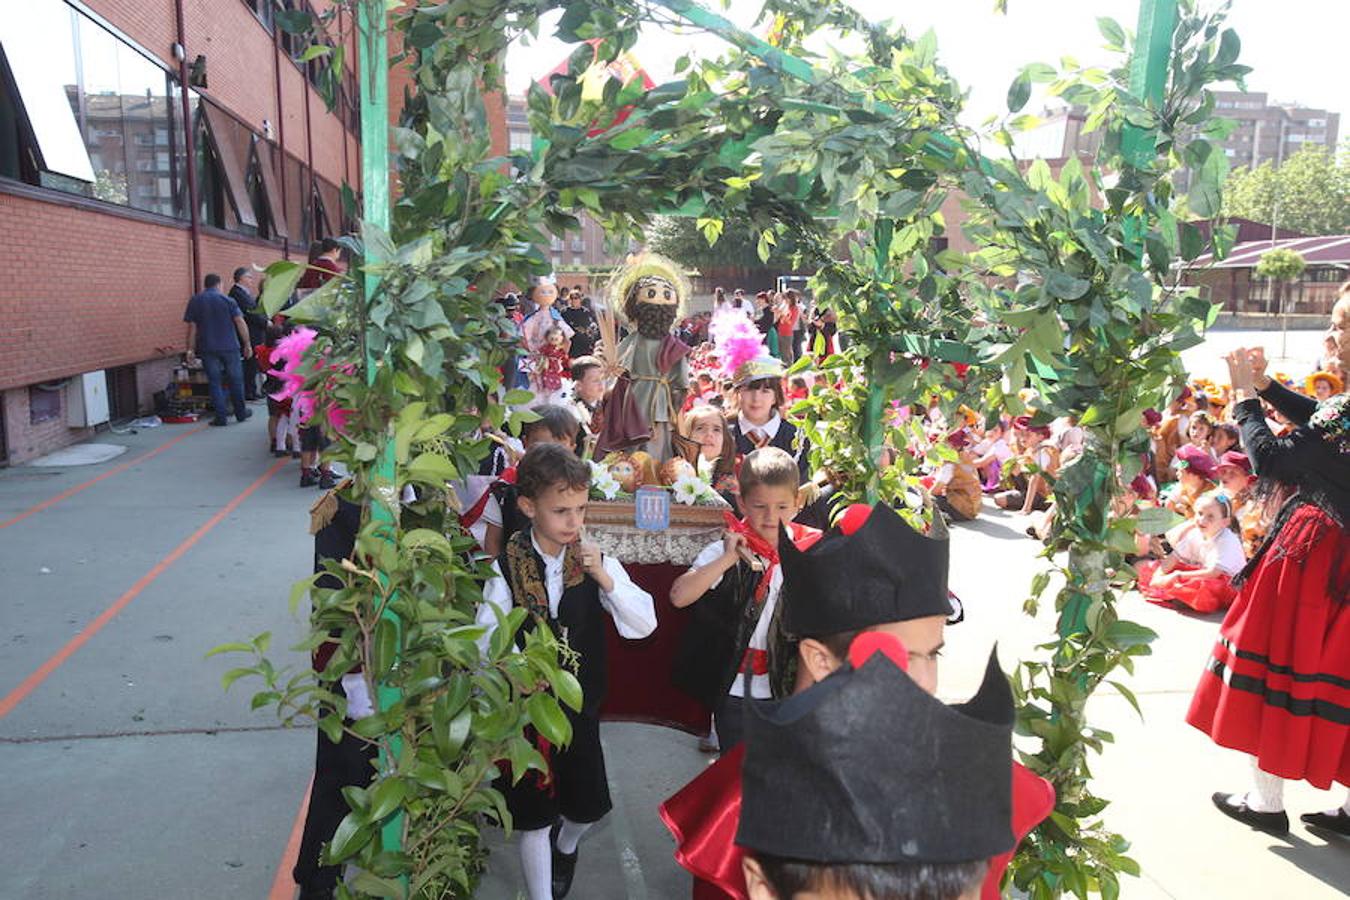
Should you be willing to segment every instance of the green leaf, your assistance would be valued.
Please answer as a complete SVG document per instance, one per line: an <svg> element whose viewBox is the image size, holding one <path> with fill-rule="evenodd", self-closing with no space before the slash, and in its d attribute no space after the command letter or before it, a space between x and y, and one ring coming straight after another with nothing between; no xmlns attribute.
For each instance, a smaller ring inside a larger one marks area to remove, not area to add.
<svg viewBox="0 0 1350 900"><path fill-rule="evenodd" d="M222 689L227 691L235 681L242 677L259 674L259 670L255 667L240 667L231 669L224 673L221 678L222 684Z"/></svg>
<svg viewBox="0 0 1350 900"><path fill-rule="evenodd" d="M370 841L375 830L355 812L351 812L342 820L329 844L325 846L322 858L328 864L339 864L353 856Z"/></svg>
<svg viewBox="0 0 1350 900"><path fill-rule="evenodd" d="M333 49L331 46L320 44L312 44L298 57L297 61L301 63L307 62L319 57L329 55Z"/></svg>
<svg viewBox="0 0 1350 900"><path fill-rule="evenodd" d="M653 133L651 129L643 127L633 127L619 133L609 140L609 146L617 150L630 150L635 149L647 141Z"/></svg>
<svg viewBox="0 0 1350 900"><path fill-rule="evenodd" d="M247 653L251 653L254 649L253 644L244 642L231 642L216 646L207 652L204 658L209 658L224 653L242 652Z"/></svg>
<svg viewBox="0 0 1350 900"><path fill-rule="evenodd" d="M1064 272L1053 270L1045 274L1045 289L1054 297L1066 300L1075 300L1081 297L1087 292L1091 285L1090 281L1070 275Z"/></svg>
<svg viewBox="0 0 1350 900"><path fill-rule="evenodd" d="M567 706L575 711L580 711L583 704L583 692L579 682L573 673L564 668L558 668L551 679L551 684L560 701Z"/></svg>
<svg viewBox="0 0 1350 900"><path fill-rule="evenodd" d="M1014 79L1008 91L1007 98L1007 106L1010 113L1020 112L1025 106L1031 97L1032 83L1031 79L1024 71Z"/></svg>
<svg viewBox="0 0 1350 900"><path fill-rule="evenodd" d="M291 295L305 271L305 266L288 260L280 260L269 265L265 270L266 280L260 301L266 314L270 317L280 311Z"/></svg>
<svg viewBox="0 0 1350 900"><path fill-rule="evenodd" d="M1142 721L1143 713L1137 698L1133 692L1121 682L1115 680L1107 682L1112 686L1129 702L1139 716Z"/></svg>
<svg viewBox="0 0 1350 900"><path fill-rule="evenodd" d="M1164 507L1150 507L1140 510L1137 520L1137 529L1144 534L1153 535L1160 535L1185 521L1184 518Z"/></svg>
<svg viewBox="0 0 1350 900"><path fill-rule="evenodd" d="M399 627L397 622L387 618L381 618L375 627L371 642L370 652L372 673L377 680L384 678L391 670L398 660L399 650Z"/></svg>
<svg viewBox="0 0 1350 900"><path fill-rule="evenodd" d="M1146 646L1157 639L1157 633L1147 627L1125 620L1120 620L1111 624L1106 633L1106 638L1123 648L1139 646Z"/></svg>
<svg viewBox="0 0 1350 900"><path fill-rule="evenodd" d="M395 777L385 777L376 784L370 791L370 803L367 815L368 821L377 822L389 815L402 805L407 795L407 784L403 779Z"/></svg>
<svg viewBox="0 0 1350 900"><path fill-rule="evenodd" d="M430 484L439 484L451 481L459 477L458 470L450 459L441 454L428 451L419 455L410 462L406 470L406 474L410 480Z"/></svg>
<svg viewBox="0 0 1350 900"><path fill-rule="evenodd" d="M556 746L565 746L570 743L572 736L572 726L560 707L556 698L546 693L534 693L526 701L525 708L531 722L543 736Z"/></svg>
<svg viewBox="0 0 1350 900"><path fill-rule="evenodd" d="M1194 224L1187 222L1180 222L1178 228L1179 234L1180 254L1183 260L1191 262L1203 253L1205 243L1203 233Z"/></svg>
<svg viewBox="0 0 1350 900"><path fill-rule="evenodd" d="M1103 16L1097 18L1097 24L1099 31L1111 47L1124 48L1126 41L1126 33L1120 24L1110 17Z"/></svg>
<svg viewBox="0 0 1350 900"><path fill-rule="evenodd" d="M407 897L407 892L402 883L395 879L379 876L371 872L363 870L356 870L354 874L348 877L345 882L350 890L364 896L383 898L390 900L402 900Z"/></svg>

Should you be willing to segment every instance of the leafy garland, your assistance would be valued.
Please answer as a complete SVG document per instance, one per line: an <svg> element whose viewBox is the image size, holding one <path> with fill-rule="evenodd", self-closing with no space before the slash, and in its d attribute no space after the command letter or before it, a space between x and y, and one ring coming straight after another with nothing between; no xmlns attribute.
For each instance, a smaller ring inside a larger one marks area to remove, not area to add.
<svg viewBox="0 0 1350 900"><path fill-rule="evenodd" d="M1178 352L1200 340L1212 307L1175 284L1170 265L1207 249L1202 232L1179 218L1169 176L1184 161L1195 173L1188 207L1201 216L1216 212L1225 159L1200 133L1221 134L1208 84L1242 78L1236 35L1222 28L1223 12L1202 15L1187 1L1173 41L1172 79L1161 106L1130 96L1125 72L1028 65L1008 92L1016 116L1038 81L1069 102L1083 104L1105 140L1094 167L1071 161L1060 170L979 159L973 135L957 123L963 92L937 61L935 40L864 21L844 3L768 0L777 54L766 60L736 48L719 60L682 64L683 79L644 93L636 85L582 77L632 47L642 22L668 20L676 2L502 0L400 8L389 16L416 87L393 134L401 189L388 236L369 227L349 245L380 283L367 298L353 280L335 279L298 312L320 326L312 351L331 363L306 384L322 410L344 410L333 454L354 472L350 499L395 502L406 484L419 489L393 529L366 522L353 560L327 568L343 587L295 586L292 606L308 591L315 609L305 650L331 640L338 648L322 674L280 672L266 659L267 639L226 647L256 656L226 677L261 676L254 707L273 705L287 722L314 719L331 738L340 737L345 703L332 684L359 664L368 682L396 688L400 699L349 729L380 746L384 762L369 789L348 791L351 808L326 856L359 868L344 896L470 896L482 858L479 828L485 818L510 823L500 795L489 786L497 761L508 760L517 774L543 763L522 734L528 724L558 743L569 737L559 701L578 707L581 693L544 628L513 646L525 613L513 610L481 655L473 621L487 569L470 563L449 480L474 469L487 448L479 423L519 426L497 372L506 344L490 296L547 269L546 234L578 229L580 211L595 216L618 245L639 237L655 212L693 213L710 241L730 218L754 228L762 258L786 237L803 263L817 268L816 295L836 312L851 346L824 365L841 390L818 392L798 405L819 463L837 476L841 497L904 497L918 463L901 451L892 466L880 467L879 448L909 446L919 424L884 415L890 404L936 396L949 413L960 403L1019 411L1022 386L1036 388L1040 416L1075 414L1089 435L1086 451L1054 484L1059 513L1047 553L1068 549L1068 563L1036 576L1029 612L1057 573L1060 635L1015 674L1020 731L1038 745L1023 761L1056 783L1060 806L1019 852L1011 878L1033 897L1118 893L1117 873L1139 870L1099 817L1108 802L1090 793L1088 755L1111 737L1088 723L1084 709L1095 688L1148 649L1153 633L1116 615L1135 520L1110 518L1111 499L1138 472L1146 438L1138 417L1182 380ZM528 93L535 152L492 157L482 92L500 85L505 47L552 9L564 10L556 34L579 45L567 72ZM943 199L956 189L971 197L973 254L940 250ZM802 41L822 30L865 37L864 58L812 56ZM281 262L270 269L269 303L289 294L301 267ZM1122 150L1131 127L1157 133L1143 160ZM809 60L820 76L807 82L788 75L789 53ZM380 479L376 459L391 445L395 482ZM1102 32L1125 53L1128 35L1107 19ZM1221 256L1235 236L1220 226L1211 241ZM399 846L386 845L380 828L398 822ZM998 130L1003 140L1030 120L1018 115ZM378 361L367 387L364 353Z"/></svg>

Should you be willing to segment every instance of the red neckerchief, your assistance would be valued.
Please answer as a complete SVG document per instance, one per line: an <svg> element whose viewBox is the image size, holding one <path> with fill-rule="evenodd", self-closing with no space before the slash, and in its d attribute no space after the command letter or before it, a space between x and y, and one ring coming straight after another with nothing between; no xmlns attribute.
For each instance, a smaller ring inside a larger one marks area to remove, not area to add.
<svg viewBox="0 0 1350 900"><path fill-rule="evenodd" d="M482 515L492 493L492 489L497 483L516 484L516 467L510 467L502 471L495 483L488 486L472 507L460 515L460 525L467 531L475 525Z"/></svg>
<svg viewBox="0 0 1350 900"><path fill-rule="evenodd" d="M762 604L765 600L774 569L780 562L778 550L776 544L771 544L750 526L746 520L736 518L729 512L724 512L724 519L728 530L743 535L750 550L769 564L756 588L755 601ZM787 528L791 539L799 551L806 551L822 536L821 530L789 522Z"/></svg>

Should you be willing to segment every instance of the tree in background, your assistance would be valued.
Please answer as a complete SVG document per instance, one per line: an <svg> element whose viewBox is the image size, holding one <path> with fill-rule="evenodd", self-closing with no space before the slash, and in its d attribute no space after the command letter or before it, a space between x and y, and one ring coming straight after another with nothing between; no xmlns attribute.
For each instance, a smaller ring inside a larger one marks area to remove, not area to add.
<svg viewBox="0 0 1350 900"><path fill-rule="evenodd" d="M1292 283L1298 280L1306 269L1306 262L1303 256L1295 251L1283 248L1275 248L1263 254L1258 264L1256 271L1259 276L1275 282L1275 295L1272 299L1276 311L1285 312L1284 298L1292 289Z"/></svg>
<svg viewBox="0 0 1350 900"><path fill-rule="evenodd" d="M1343 142L1335 155L1326 147L1309 143L1277 167L1272 161L1266 161L1254 169L1233 171L1225 188L1223 211L1224 216L1242 217L1312 235L1350 233L1350 141Z"/></svg>

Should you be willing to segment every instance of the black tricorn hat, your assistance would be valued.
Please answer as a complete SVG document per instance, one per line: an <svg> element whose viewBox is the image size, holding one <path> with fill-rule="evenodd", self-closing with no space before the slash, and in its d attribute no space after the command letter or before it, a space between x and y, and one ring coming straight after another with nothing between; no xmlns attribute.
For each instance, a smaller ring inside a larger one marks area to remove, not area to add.
<svg viewBox="0 0 1350 900"><path fill-rule="evenodd" d="M819 637L936 615L952 616L953 608L948 589L949 545L943 528L941 537L927 537L914 530L888 504L878 503L867 513L865 521L853 531L846 525L852 509L840 525L830 530L806 551L798 551L791 540L779 540L781 564L783 568L782 628L794 637Z"/></svg>
<svg viewBox="0 0 1350 900"><path fill-rule="evenodd" d="M948 706L926 692L885 652L876 651L855 668L849 665L802 693L774 703L755 702L746 718L746 754L742 769L743 801L736 843L753 852L821 864L955 863L993 858L1015 845L1011 827L1013 702L1010 687L992 652L980 691L966 704ZM890 640L904 654L902 644L888 635L867 634L854 645Z"/></svg>

